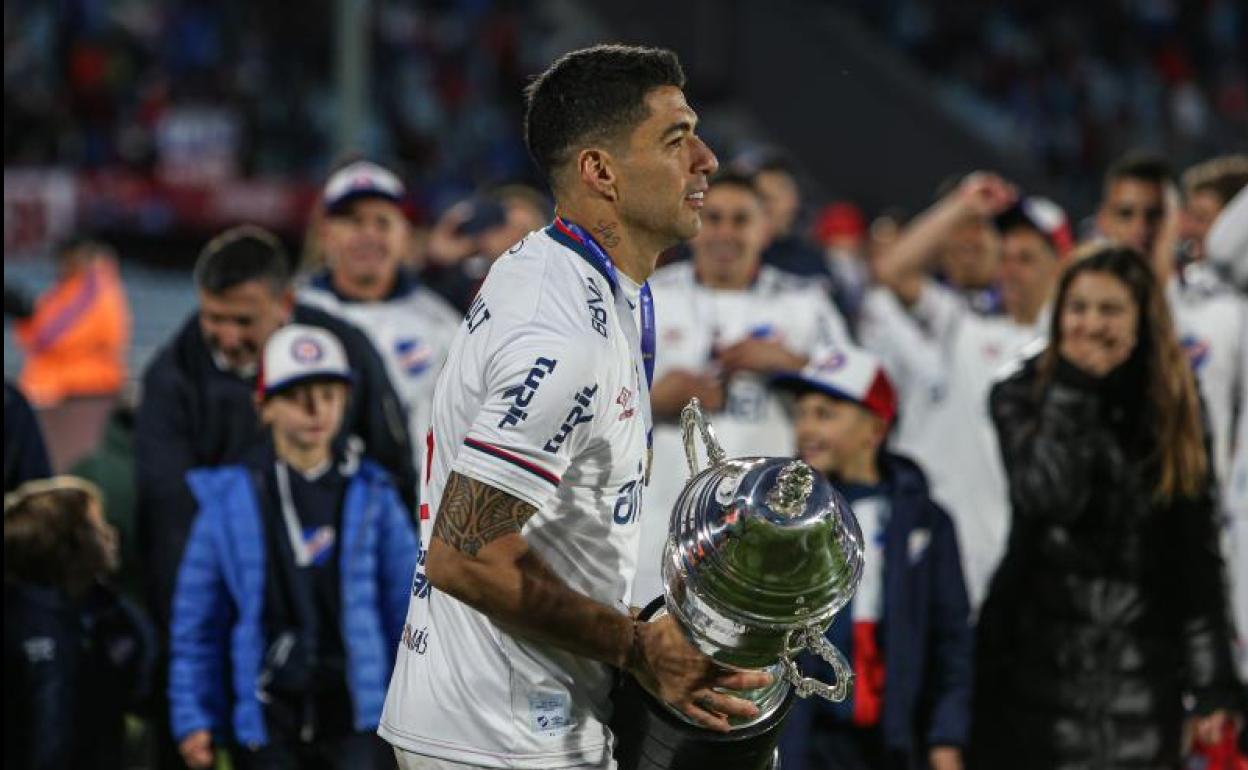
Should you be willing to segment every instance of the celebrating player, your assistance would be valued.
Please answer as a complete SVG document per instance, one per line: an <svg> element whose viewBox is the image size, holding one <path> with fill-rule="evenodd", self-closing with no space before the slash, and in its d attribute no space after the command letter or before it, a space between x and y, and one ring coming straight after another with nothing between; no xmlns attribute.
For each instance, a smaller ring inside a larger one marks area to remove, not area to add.
<svg viewBox="0 0 1248 770"><path fill-rule="evenodd" d="M695 133L696 116L685 101L681 66L671 51L600 45L564 55L534 81L527 94L526 137L530 151L556 193L555 223L526 237L495 264L461 326L435 390L422 520L423 553L379 733L397 747L403 768L492 767L611 767L611 733L605 725L613 667L626 669L655 695L706 727L727 731L729 716L753 716L754 705L711 689L762 687L768 675L728 673L694 650L671 617L652 623L635 622L627 611L636 556L650 426L649 387L655 343L652 300L646 283L661 251L698 233L707 177L717 169L716 157Z"/></svg>

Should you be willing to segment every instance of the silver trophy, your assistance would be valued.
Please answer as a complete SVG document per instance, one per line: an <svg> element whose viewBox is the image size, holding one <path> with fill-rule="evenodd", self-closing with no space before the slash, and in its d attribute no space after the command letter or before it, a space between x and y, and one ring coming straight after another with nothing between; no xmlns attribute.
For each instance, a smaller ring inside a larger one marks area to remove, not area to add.
<svg viewBox="0 0 1248 770"><path fill-rule="evenodd" d="M663 602L648 619L667 613L676 617L694 646L728 670L766 670L772 674L772 685L757 690L731 692L756 704L759 713L755 718L731 720L732 730L726 737L698 728L675 709L651 700L643 727L636 727L636 719L617 719L617 759L622 769L715 767L721 769L776 767L773 753L780 726L795 696L843 701L851 692L853 675L842 654L823 637L837 612L848 603L860 581L863 565L863 536L847 502L823 477L799 459L767 457L728 458L695 398L681 412L681 424L690 477L673 506L662 562ZM827 661L833 675L830 683L804 677L794 659L806 650ZM699 470L695 437L701 435L709 466Z"/></svg>

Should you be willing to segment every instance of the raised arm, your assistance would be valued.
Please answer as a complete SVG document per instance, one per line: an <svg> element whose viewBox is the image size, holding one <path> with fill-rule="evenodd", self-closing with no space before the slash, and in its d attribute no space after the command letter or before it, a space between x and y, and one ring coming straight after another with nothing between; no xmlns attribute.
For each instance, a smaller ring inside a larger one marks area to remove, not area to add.
<svg viewBox="0 0 1248 770"><path fill-rule="evenodd" d="M987 217L995 216L1012 204L1016 196L1014 188L999 176L986 172L977 172L969 175L953 190L927 209L905 228L893 246L879 256L874 265L877 282L893 291L907 306L917 300L925 282L928 268L946 239L959 223L972 216Z"/></svg>
<svg viewBox="0 0 1248 770"><path fill-rule="evenodd" d="M479 611L516 636L546 644L629 671L646 688L706 728L728 731L727 716L752 716L756 711L752 703L716 692L712 688L746 689L762 686L769 680L766 674L730 672L720 668L693 648L671 616L652 623L639 622L574 590L555 574L521 534L522 526L537 510L530 504L488 484L454 472L450 476L436 517L425 568L431 585Z"/></svg>

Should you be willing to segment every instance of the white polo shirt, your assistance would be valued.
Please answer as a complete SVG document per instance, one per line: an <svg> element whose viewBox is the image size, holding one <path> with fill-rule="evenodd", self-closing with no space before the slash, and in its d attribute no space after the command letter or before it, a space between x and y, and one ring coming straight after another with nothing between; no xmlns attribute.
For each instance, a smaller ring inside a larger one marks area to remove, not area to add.
<svg viewBox="0 0 1248 770"><path fill-rule="evenodd" d="M513 636L480 612L428 586L422 560L451 470L504 490L538 508L521 533L550 568L574 590L626 613L636 556L646 449L640 355L621 324L638 322L621 316L605 275L561 233L550 228L530 234L496 262L459 330L435 389L431 427L424 442L429 456L422 510L422 553L379 733L400 749L453 761L491 767L550 768L602 764L610 755L612 738L606 725L613 674L607 665ZM635 306L639 288L620 275L622 293Z"/></svg>

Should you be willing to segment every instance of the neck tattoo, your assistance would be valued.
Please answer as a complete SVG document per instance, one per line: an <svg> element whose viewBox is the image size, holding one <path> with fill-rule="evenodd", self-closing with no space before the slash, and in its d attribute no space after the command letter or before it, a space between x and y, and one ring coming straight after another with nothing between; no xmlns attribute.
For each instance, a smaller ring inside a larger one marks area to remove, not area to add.
<svg viewBox="0 0 1248 770"><path fill-rule="evenodd" d="M592 228L592 232L602 245L609 249L617 247L620 243L620 238L617 231L618 227L618 223L605 220L599 220L596 226Z"/></svg>

